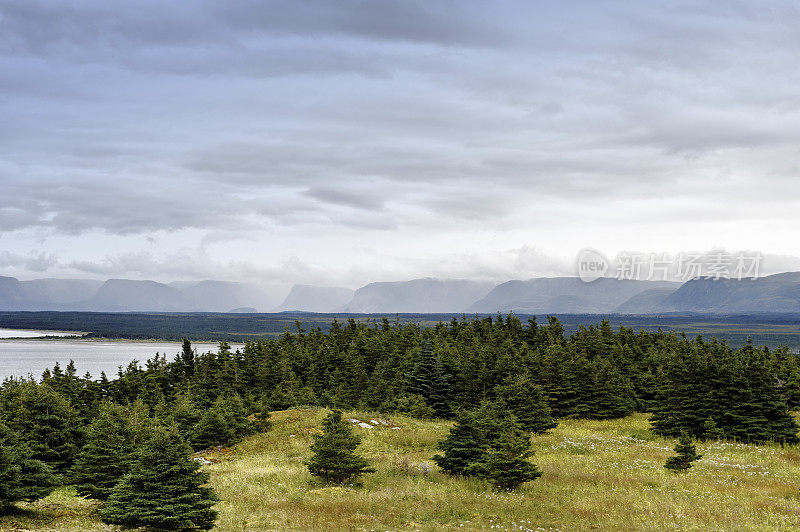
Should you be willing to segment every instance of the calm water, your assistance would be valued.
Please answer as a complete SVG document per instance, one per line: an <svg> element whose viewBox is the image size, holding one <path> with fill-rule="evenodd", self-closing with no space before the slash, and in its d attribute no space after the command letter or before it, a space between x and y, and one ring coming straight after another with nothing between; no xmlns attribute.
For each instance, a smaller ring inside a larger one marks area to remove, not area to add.
<svg viewBox="0 0 800 532"><path fill-rule="evenodd" d="M57 340L13 339L0 339L0 380L10 376L25 377L31 374L38 379L46 368L52 368L57 361L64 368L70 360L74 360L79 376L89 372L96 378L104 370L110 379L115 377L119 366L126 367L131 360L139 360L142 364L158 352L166 355L169 361L181 350L181 342L155 342L120 340L108 341L64 338ZM216 350L218 343L193 343L198 353ZM230 344L234 350L242 345Z"/></svg>
<svg viewBox="0 0 800 532"><path fill-rule="evenodd" d="M0 328L0 339L7 338L34 338L46 336L56 336L60 337L81 336L81 333L75 332L55 331L8 329Z"/></svg>

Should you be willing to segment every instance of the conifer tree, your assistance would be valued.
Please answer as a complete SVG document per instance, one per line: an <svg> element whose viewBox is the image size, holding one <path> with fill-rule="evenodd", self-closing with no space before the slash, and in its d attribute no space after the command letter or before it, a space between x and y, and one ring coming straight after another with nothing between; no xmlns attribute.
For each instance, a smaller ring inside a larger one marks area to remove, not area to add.
<svg viewBox="0 0 800 532"><path fill-rule="evenodd" d="M183 367L184 377L189 378L193 376L195 368L195 351L192 347L190 340L184 336L182 346L182 350L180 355L180 359Z"/></svg>
<svg viewBox="0 0 800 532"><path fill-rule="evenodd" d="M557 422L553 419L551 410L541 387L533 383L527 374L516 377L509 377L503 384L496 387L496 393L498 400L504 402L506 406L515 416L524 429L536 433L543 433L557 426Z"/></svg>
<svg viewBox="0 0 800 532"><path fill-rule="evenodd" d="M200 420L202 416L200 412L196 407L191 397L186 393L178 393L171 404L162 405L161 410L157 412L163 424L168 425L175 425L184 439L190 440L195 426Z"/></svg>
<svg viewBox="0 0 800 532"><path fill-rule="evenodd" d="M433 461L445 472L452 475L463 475L468 476L475 473L469 469L472 464L480 459L489 447L496 436L503 416L507 414L500 405L485 401L477 408L470 411L463 411L458 414L454 425L446 437L437 444L442 453L434 456Z"/></svg>
<svg viewBox="0 0 800 532"><path fill-rule="evenodd" d="M624 417L634 412L635 401L632 388L627 378L614 366L608 360L602 359L595 362L593 369L593 382L588 389L591 394L590 409L587 417L595 419L611 419Z"/></svg>
<svg viewBox="0 0 800 532"><path fill-rule="evenodd" d="M72 480L75 484L78 495L100 500L107 500L117 482L130 470L130 456L133 450L134 437L127 411L121 406L111 403L103 403L96 419L90 426L86 443L81 450L72 471Z"/></svg>
<svg viewBox="0 0 800 532"><path fill-rule="evenodd" d="M158 530L181 530L196 529L207 530L213 527L218 513L212 508L218 500L212 489L205 485L210 475L197 470L202 466L191 458L191 449L176 431L162 427L154 427L151 432L151 436L135 453L130 470L114 488L105 507L99 511L105 523L120 525L125 528L144 528Z"/></svg>
<svg viewBox="0 0 800 532"><path fill-rule="evenodd" d="M258 411L254 413L254 430L258 432L268 432L272 427L272 421L270 420L271 414L267 402L263 397L257 404Z"/></svg>
<svg viewBox="0 0 800 532"><path fill-rule="evenodd" d="M226 443L229 445L241 441L242 439L255 433L256 429L254 424L248 417L244 402L238 394L234 394L223 398L218 399L219 406L215 402L215 408L219 408L225 420L232 432L232 438Z"/></svg>
<svg viewBox="0 0 800 532"><path fill-rule="evenodd" d="M233 438L233 432L226 422L221 412L217 408L212 408L206 412L193 429L192 434L192 448L195 450L201 450L220 445L227 445Z"/></svg>
<svg viewBox="0 0 800 532"><path fill-rule="evenodd" d="M664 467L675 472L683 472L687 470L691 467L693 462L701 458L703 456L696 453L696 449L691 437L689 435L683 434L674 449L678 456L669 456Z"/></svg>
<svg viewBox="0 0 800 532"><path fill-rule="evenodd" d="M703 425L703 430L702 439L707 440L711 440L720 439L724 437L723 430L719 429L716 423L712 417L706 419Z"/></svg>
<svg viewBox="0 0 800 532"><path fill-rule="evenodd" d="M466 473L488 480L496 489L510 491L515 489L523 483L540 477L541 473L535 465L527 460L534 454L531 448L530 436L511 414L503 421L498 435L478 460L470 464L466 469Z"/></svg>
<svg viewBox="0 0 800 532"><path fill-rule="evenodd" d="M216 400L212 408L205 413L193 428L191 441L194 449L199 450L218 445L231 445L250 435L255 432L255 426L247 417L243 403L238 395L225 398L221 397Z"/></svg>
<svg viewBox="0 0 800 532"><path fill-rule="evenodd" d="M446 418L452 416L449 402L450 394L449 379L444 370L441 360L434 352L429 340L425 340L421 346L418 361L414 366L408 376L408 391L413 394L417 394L423 397L425 401L434 411L437 417Z"/></svg>
<svg viewBox="0 0 800 532"><path fill-rule="evenodd" d="M0 514L4 513L18 501L32 501L46 496L52 492L56 485L57 479L49 466L38 460L31 458L31 451L24 443L20 441L16 433L0 422Z"/></svg>
<svg viewBox="0 0 800 532"><path fill-rule="evenodd" d="M323 433L313 435L314 441L311 446L312 457L305 463L311 473L329 483L344 484L350 481L355 481L361 474L375 471L362 456L358 455L355 450L361 441L361 437L354 433L350 423L342 419L342 412L334 409L323 421Z"/></svg>
<svg viewBox="0 0 800 532"><path fill-rule="evenodd" d="M8 390L14 399L2 411L3 422L11 429L17 432L21 440L32 452L31 457L50 465L57 475L65 474L73 462L83 436L79 429L76 412L67 400L46 384L39 385L34 382L21 382Z"/></svg>

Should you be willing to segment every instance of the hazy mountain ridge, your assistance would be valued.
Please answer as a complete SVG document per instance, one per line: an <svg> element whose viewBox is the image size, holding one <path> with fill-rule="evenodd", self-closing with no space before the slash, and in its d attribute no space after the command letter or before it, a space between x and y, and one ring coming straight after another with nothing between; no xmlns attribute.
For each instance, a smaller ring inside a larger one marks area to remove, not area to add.
<svg viewBox="0 0 800 532"><path fill-rule="evenodd" d="M672 312L677 311L711 313L789 313L800 312L800 272L790 272L753 279L725 279L699 278L688 281L672 293L664 294L659 298L655 298L643 305L631 303L625 306L625 312L634 313Z"/></svg>
<svg viewBox="0 0 800 532"><path fill-rule="evenodd" d="M677 289L680 284L663 281L620 280L613 278L601 278L591 282L585 282L576 277L555 277L553 278L536 278L523 281L516 280L503 283L494 288L487 296L469 307L467 311L484 313L511 312L534 314L548 313L610 313L633 297L649 289Z"/></svg>
<svg viewBox="0 0 800 532"><path fill-rule="evenodd" d="M99 280L43 279L20 281L11 277L0 277L0 310L13 310L34 311L39 310L72 311L144 311L177 312L197 311L226 312L233 309L244 308L253 309L269 307L269 296L257 287L243 283L216 281L180 282L167 284L149 280L110 279L104 282Z"/></svg>
<svg viewBox="0 0 800 532"><path fill-rule="evenodd" d="M620 305L615 310L616 313L630 314L645 314L676 311L676 309L668 306L665 302L667 297L674 293L678 288L651 288L635 295Z"/></svg>
<svg viewBox="0 0 800 532"><path fill-rule="evenodd" d="M464 312L471 303L484 296L493 288L494 284L490 282L465 280L440 280L433 277L400 282L381 282L371 283L357 290L352 299L343 310L348 312L365 313L397 313L416 312L425 313L448 312Z"/></svg>
<svg viewBox="0 0 800 532"><path fill-rule="evenodd" d="M235 309L246 308L267 309L269 296L257 287L246 283L210 280L196 282L178 282L170 283L171 286L176 288L189 298L190 303L196 307L206 311L225 312Z"/></svg>
<svg viewBox="0 0 800 532"><path fill-rule="evenodd" d="M89 296L94 296L104 283L98 280L66 279L45 278L19 282L21 283L26 299L33 301L60 303L69 303L85 299Z"/></svg>
<svg viewBox="0 0 800 532"><path fill-rule="evenodd" d="M573 314L650 314L672 312L692 312L712 314L779 313L800 313L800 271L744 280L698 278L683 283L624 280L603 278L587 283L575 277L536 278L527 280L514 280L496 285L481 281L426 278L407 281L370 283L354 291L348 288L295 285L277 308L269 298L274 297L253 284L208 280L202 281L162 283L145 280L111 279L107 281L62 279L40 279L25 281L0 276L0 310L56 310L95 311L226 312L236 310L240 312L290 311L376 313L506 313L511 311L529 314L566 313Z"/></svg>
<svg viewBox="0 0 800 532"><path fill-rule="evenodd" d="M16 278L10 277L0 277L0 302L8 301L10 302L24 300L25 298L24 291L20 282Z"/></svg>
<svg viewBox="0 0 800 532"><path fill-rule="evenodd" d="M349 303L355 294L354 290L348 288L336 287L322 287L299 284L295 284L290 291L282 303L273 312L295 311L318 312L330 312L339 310Z"/></svg>

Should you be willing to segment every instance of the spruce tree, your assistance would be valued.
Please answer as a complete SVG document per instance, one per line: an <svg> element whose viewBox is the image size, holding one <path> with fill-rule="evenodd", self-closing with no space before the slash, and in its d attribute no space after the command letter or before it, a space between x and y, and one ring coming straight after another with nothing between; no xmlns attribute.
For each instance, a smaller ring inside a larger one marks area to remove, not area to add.
<svg viewBox="0 0 800 532"><path fill-rule="evenodd" d="M76 413L68 401L46 384L39 385L34 382L21 382L8 390L12 396L1 413L3 421L8 427L16 432L32 453L31 457L50 465L55 473L60 475L66 473L73 463L82 439Z"/></svg>
<svg viewBox="0 0 800 532"><path fill-rule="evenodd" d="M270 420L271 414L267 408L263 401L261 401L259 410L254 415L253 429L257 432L267 432L271 430L273 425L272 421Z"/></svg>
<svg viewBox="0 0 800 532"><path fill-rule="evenodd" d="M52 492L55 487L57 479L50 467L41 461L32 458L30 449L18 438L17 434L0 422L0 514L5 513L17 501L33 501L46 496Z"/></svg>
<svg viewBox="0 0 800 532"><path fill-rule="evenodd" d="M698 460L703 456L696 453L696 449L691 437L689 435L683 434L674 449L678 456L669 456L664 467L675 472L683 472L692 467L692 462Z"/></svg>
<svg viewBox="0 0 800 532"><path fill-rule="evenodd" d="M178 393L171 404L164 405L159 415L164 425L175 425L182 436L187 440L191 440L193 430L202 417L201 413L197 408L189 394L185 393Z"/></svg>
<svg viewBox="0 0 800 532"><path fill-rule="evenodd" d="M191 449L175 430L155 426L149 438L136 452L129 471L114 488L105 507L99 510L104 523L120 525L125 528L142 528L162 530L212 529L218 513L212 507L218 500L211 487L205 486L210 476L197 470L202 466L191 458Z"/></svg>
<svg viewBox="0 0 800 532"><path fill-rule="evenodd" d="M714 440L723 438L724 434L722 430L718 428L717 424L711 416L705 420L703 427L702 440Z"/></svg>
<svg viewBox="0 0 800 532"><path fill-rule="evenodd" d="M543 433L557 426L557 422L552 418L551 411L542 388L532 382L527 374L516 377L509 377L503 384L496 387L496 393L498 400L504 402L507 407L516 417L524 429L536 433Z"/></svg>
<svg viewBox="0 0 800 532"><path fill-rule="evenodd" d="M536 466L527 460L534 454L531 448L530 436L517 421L514 415L509 415L502 423L499 434L478 460L470 464L466 469L466 473L488 480L496 489L510 491L515 489L523 483L540 477L541 473Z"/></svg>
<svg viewBox="0 0 800 532"><path fill-rule="evenodd" d="M195 351L192 347L190 340L184 336L180 358L183 368L184 378L190 378L193 376L195 368Z"/></svg>
<svg viewBox="0 0 800 532"><path fill-rule="evenodd" d="M323 433L313 435L314 441L310 448L313 456L305 463L311 473L328 483L343 484L354 481L362 474L375 471L366 460L355 452L356 447L361 443L361 437L354 433L350 423L342 419L342 412L334 409L323 421Z"/></svg>
<svg viewBox="0 0 800 532"><path fill-rule="evenodd" d="M489 447L496 436L503 416L507 414L499 404L484 401L479 408L469 411L463 411L458 414L454 425L446 437L437 444L442 453L434 456L433 461L445 472L451 475L461 475L468 476L475 473L468 468L480 459Z"/></svg>
<svg viewBox="0 0 800 532"><path fill-rule="evenodd" d="M233 438L233 433L219 409L213 408L206 412L192 430L192 448L197 451L220 445L227 445Z"/></svg>
<svg viewBox="0 0 800 532"><path fill-rule="evenodd" d="M408 384L407 388L410 393L422 396L427 404L433 409L437 417L448 418L452 415L449 402L450 396L449 380L440 358L435 354L429 340L425 340L420 349L418 360L407 377Z"/></svg>
<svg viewBox="0 0 800 532"><path fill-rule="evenodd" d="M248 418L248 414L242 399L238 394L233 394L218 400L219 406L215 403L215 408L219 408L226 422L231 429L232 433L232 438L226 443L229 445L236 443L256 432L255 424Z"/></svg>
<svg viewBox="0 0 800 532"><path fill-rule="evenodd" d="M593 382L587 390L591 392L590 409L587 417L594 419L614 419L624 417L634 412L635 399L630 382L620 371L607 360L600 359L594 362L592 370Z"/></svg>
<svg viewBox="0 0 800 532"><path fill-rule="evenodd" d="M87 441L81 450L72 471L72 480L75 484L78 495L100 500L107 500L116 484L129 470L134 438L127 411L121 406L111 403L103 403L96 419L89 428Z"/></svg>
<svg viewBox="0 0 800 532"><path fill-rule="evenodd" d="M191 434L192 447L196 450L200 450L219 445L231 445L240 441L245 437L253 434L256 430L255 424L248 419L242 400L237 394L226 398L219 397L215 402L212 408L205 413L193 428Z"/></svg>

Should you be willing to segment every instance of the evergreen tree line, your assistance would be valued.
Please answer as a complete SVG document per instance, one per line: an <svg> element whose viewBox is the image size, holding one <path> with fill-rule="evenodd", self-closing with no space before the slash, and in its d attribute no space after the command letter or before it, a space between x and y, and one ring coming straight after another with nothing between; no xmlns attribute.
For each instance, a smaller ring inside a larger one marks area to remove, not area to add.
<svg viewBox="0 0 800 532"><path fill-rule="evenodd" d="M709 418L722 437L747 441L793 441L794 429L785 410L800 407L800 362L788 349L755 348L750 344L736 350L723 341L688 338L672 332L635 332L629 328L613 329L607 320L566 335L558 319L550 318L545 326L532 319L524 323L513 315L455 320L428 328L387 320L334 322L326 334L319 327L306 331L300 325L276 339L250 342L234 352L223 342L217 353L195 354L188 343L172 362L160 354L143 365L133 361L112 380L76 376L69 365L66 372L54 367L42 380L71 402L80 417L91 416L97 402L105 398L124 405L140 399L153 411L190 408L207 413L220 398L237 397L241 404L230 407L250 413L307 405L382 411L398 411L420 417L452 418L460 410L475 408L484 400L496 400L508 384L521 378L548 403L554 417L607 419L623 417L635 411L655 413L655 429L661 434L679 436L683 431L702 438Z"/></svg>
<svg viewBox="0 0 800 532"><path fill-rule="evenodd" d="M99 512L104 522L125 527L166 530L211 529L218 513L212 508L218 499L207 485L208 475L199 471L200 463L192 459L192 450L175 422L150 416L147 406L140 401L124 406L105 400L98 406L95 418L88 426L76 431L72 406L46 385L26 382L5 391L3 413L8 415L15 406L14 416L0 417L0 514L11 510L15 502L36 500L50 494L58 485L73 484L79 495L105 502ZM66 453L64 448L77 449L73 457ZM78 449L72 437L80 437L82 444ZM18 422L23 418L28 423L21 430Z"/></svg>
<svg viewBox="0 0 800 532"><path fill-rule="evenodd" d="M770 440L795 443L797 428L786 410L800 407L800 366L797 356L782 348L773 350L748 345L735 350L723 341L694 339L670 332L638 332L622 327L615 331L606 320L567 336L558 320L550 317L544 326L532 318L524 322L513 315L455 320L428 328L389 320L333 322L327 334L319 328L304 330L300 323L276 339L248 342L236 352L223 342L216 353L195 353L188 340L173 361L160 354L142 364L134 360L113 379L78 376L72 362L63 370L57 365L40 379L52 396L60 431L74 432L61 442L45 443L57 470L62 471L81 443L81 434L105 400L126 406L141 401L151 415L174 425L195 450L215 445L231 445L257 428L248 415L302 405L382 411L397 411L421 417L453 418L459 411L477 408L483 401L546 402L553 418L621 418L635 411L653 413L653 430L667 436L719 437L755 442ZM10 427L30 435L35 429L20 421L12 404L25 382L9 379L0 390L0 414ZM34 447L49 436L43 434L28 443Z"/></svg>
<svg viewBox="0 0 800 532"><path fill-rule="evenodd" d="M23 468L50 468L55 484L73 482L76 464L86 459L97 423L118 406L132 425L120 437L135 448L156 429L139 432L137 422L164 428L191 450L230 444L269 426L268 411L303 405L401 412L420 417L456 418L490 403L511 413L524 432L542 432L564 417L603 419L623 417L635 411L652 412L653 431L663 435L797 443L797 427L788 410L800 406L800 365L796 356L784 348L772 350L748 345L735 350L723 341L685 338L682 334L613 329L607 320L566 335L557 318L540 325L533 317L524 323L515 315L462 319L427 327L387 320L333 322L327 333L317 327L306 331L300 323L276 339L248 342L236 352L223 342L216 353L196 353L188 340L174 360L160 354L142 364L134 360L113 378L79 376L73 363L46 371L40 379L7 379L0 388L0 422L15 436L2 445L6 455L16 457L6 475Z"/></svg>

